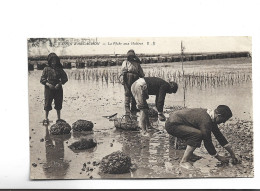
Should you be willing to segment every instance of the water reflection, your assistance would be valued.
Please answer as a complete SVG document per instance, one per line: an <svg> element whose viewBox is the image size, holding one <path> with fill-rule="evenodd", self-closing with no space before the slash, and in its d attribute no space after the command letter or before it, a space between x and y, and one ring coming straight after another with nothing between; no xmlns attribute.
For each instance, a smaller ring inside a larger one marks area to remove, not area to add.
<svg viewBox="0 0 260 191"><path fill-rule="evenodd" d="M174 137L170 135L169 135L168 139L169 143L169 162L170 160L172 164L179 164L179 162L184 153L184 149L176 149L176 141L175 137Z"/></svg>
<svg viewBox="0 0 260 191"><path fill-rule="evenodd" d="M134 178L150 178L152 175L154 171L152 167L154 163L155 164L163 158L159 155L163 153L164 151L160 149L164 145L163 141L159 140L156 141L159 146L158 148L152 147L153 143L151 141L157 131L156 129L151 129L153 130L149 130L149 135L150 136L146 137L141 136L140 132L123 132L125 131L120 132L120 136L121 138L119 142L122 144L122 152L123 152L130 156L134 165L136 165L136 170L131 172L131 177ZM158 157L154 161L154 154L153 156L154 151Z"/></svg>
<svg viewBox="0 0 260 191"><path fill-rule="evenodd" d="M93 131L82 131L80 132L73 132L73 135L72 135L75 140L80 140L82 138L90 139L94 139L94 135Z"/></svg>
<svg viewBox="0 0 260 191"><path fill-rule="evenodd" d="M114 130L113 124L100 116L116 113L120 115L124 113L123 106L124 95L123 86L110 78L102 80L102 78L92 80L92 76L84 80L73 77L78 70L70 70L75 73L70 77L68 84L64 86L64 106L63 115L68 121L73 122L80 118L85 118L95 123L95 134L72 133L72 138L68 141L72 143L83 138L91 139L95 137L98 141L98 147L79 154L72 151L64 147L66 141L69 137L60 138L49 135L48 128L46 126L46 141L45 145L46 151L46 162L43 166L44 173L47 178L61 179L64 178L85 178L83 174L79 174L83 163L89 161L99 161L105 156L115 151L120 150L129 155L137 167L137 170L130 173L119 175L101 175L101 178L145 178L160 177L164 178L171 177L190 177L190 173L179 170L179 163L183 154L184 150L176 150L174 144L174 139L162 130L162 123L155 119L150 118L150 122L153 127L160 130L152 131L149 137L142 137L139 132L124 132ZM251 119L252 113L252 82L250 78L241 74L224 78L219 78L222 76L214 76L209 78L201 73L198 75L187 76L187 85L185 90L183 84L179 81L180 87L177 93L173 95L167 95L165 101L165 113L176 106L184 106L184 100L187 107L193 107L214 108L219 104L225 104L230 106L235 117L242 119ZM42 118L43 91L42 86L39 82L41 71L33 71L29 73L29 86L30 118L35 119ZM195 162L200 166L206 165L205 161L212 160L207 158ZM176 69L175 65L167 68L173 73L173 80L177 77L174 73ZM41 150L40 146L36 145L30 149L35 154L37 150ZM251 75L250 67L246 65L242 70ZM210 175L208 171L209 167L205 167L206 176L214 176L214 174ZM45 129L39 129L40 136L44 134ZM64 159L64 155L71 159L70 163ZM153 96L148 101L148 103L154 103ZM167 161L169 165L169 171L165 171ZM50 113L50 117L56 118L55 113ZM241 166L242 171L239 175L243 175L243 170ZM206 68L200 68L203 72ZM228 170L222 170L229 174ZM146 72L151 69L145 68ZM192 73L194 68L190 67ZM233 66L228 71L233 70ZM199 173L197 177L202 177ZM213 69L210 67L209 72Z"/></svg>
<svg viewBox="0 0 260 191"><path fill-rule="evenodd" d="M134 133L132 132L121 132L121 136L123 141L122 144L122 151L124 152L131 157L132 161L132 163L136 165L137 170L136 170L131 173L131 177L134 178L147 178L150 173L152 172L152 169L148 168L149 162L149 156L150 152L149 149L150 138L148 137L142 137L139 131Z"/></svg>
<svg viewBox="0 0 260 191"><path fill-rule="evenodd" d="M76 141L69 146L70 149L75 153L86 152L90 153L96 151L97 147L97 142L95 138L94 139L94 135L93 131L83 131L79 132L73 132L73 137Z"/></svg>
<svg viewBox="0 0 260 191"><path fill-rule="evenodd" d="M67 161L64 157L64 142L70 138L72 134L64 135L50 135L48 128L48 125L45 126L46 130L45 142L46 154L46 162L43 166L43 169L45 174L47 178L56 179L62 179L65 177L70 165L69 166L69 161Z"/></svg>

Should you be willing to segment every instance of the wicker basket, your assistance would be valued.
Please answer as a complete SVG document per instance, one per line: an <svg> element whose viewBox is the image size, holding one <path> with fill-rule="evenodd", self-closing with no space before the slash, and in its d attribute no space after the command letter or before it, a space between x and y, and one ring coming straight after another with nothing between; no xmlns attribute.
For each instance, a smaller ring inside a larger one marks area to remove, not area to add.
<svg viewBox="0 0 260 191"><path fill-rule="evenodd" d="M138 121L133 119L131 118L133 117L126 115L124 115L120 118L118 118L114 119L114 125L116 128L117 129L125 130L130 131L134 131L139 130Z"/></svg>

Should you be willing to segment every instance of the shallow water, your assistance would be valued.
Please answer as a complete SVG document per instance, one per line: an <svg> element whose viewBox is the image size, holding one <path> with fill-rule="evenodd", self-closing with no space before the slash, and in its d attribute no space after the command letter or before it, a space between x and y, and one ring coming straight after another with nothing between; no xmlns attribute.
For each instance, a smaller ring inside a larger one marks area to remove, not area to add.
<svg viewBox="0 0 260 191"><path fill-rule="evenodd" d="M30 115L30 146L31 162L38 165L35 167L31 167L31 178L36 179L77 179L100 178L177 178L208 177L243 177L252 176L253 169L252 162L247 162L234 166L220 167L215 167L217 161L206 154L204 149L199 149L195 152L204 158L194 163L194 167L201 168L191 172L183 170L178 164L184 151L174 149L172 137L165 132L163 122L155 121L152 125L158 130L153 130L149 133L149 137L142 137L139 132L126 132L115 130L113 122L101 116L111 115L118 112L118 116L124 115L124 93L123 86L118 83L107 83L101 80L76 80L71 77L64 87L64 100L62 112L62 118L66 120L70 125L78 119L91 120L94 124L94 130L92 134L84 135L78 135L73 133L69 136L56 138L58 137L48 135L48 129L52 124L48 126L44 126L40 123L44 117L43 102L44 104L43 93L44 87L39 83L40 77L42 71L33 71L29 73L29 93ZM184 100L184 91L181 83L177 94L166 95L165 106L165 111L169 110L170 107L175 105L191 107L215 108L218 104L224 104L230 106L234 115L233 120L241 119L252 121L252 81L250 80L244 82L231 85L212 87L188 87L185 91L185 103ZM97 165L93 165L94 161L98 162L105 156L117 150L121 150L130 156L133 163L137 165L137 170L128 174L118 175L108 175L100 173ZM207 72L226 71L234 72L235 69L251 74L251 63L234 63L231 65L220 64L217 66L200 65L200 67L191 64L185 65L185 72L203 71ZM98 144L96 148L78 153L73 152L68 146L83 137L94 138ZM155 64L143 66L145 73L156 69L156 66L165 66L165 64ZM161 68L161 70L179 70L181 65L167 66ZM56 111L50 111L49 120L56 121ZM81 170L84 162L89 168L88 172ZM153 104L156 96L150 96L148 103ZM108 68L115 71L120 69L120 66ZM67 73L79 71L76 69L66 70ZM245 166L247 164L247 172L244 172ZM104 68L100 68L92 70L104 70Z"/></svg>

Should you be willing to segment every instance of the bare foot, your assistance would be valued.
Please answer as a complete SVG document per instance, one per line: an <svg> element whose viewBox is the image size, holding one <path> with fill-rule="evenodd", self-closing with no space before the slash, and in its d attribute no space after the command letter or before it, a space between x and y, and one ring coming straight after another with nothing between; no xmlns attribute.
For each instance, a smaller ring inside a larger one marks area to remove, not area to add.
<svg viewBox="0 0 260 191"><path fill-rule="evenodd" d="M192 162L194 162L201 159L203 157L195 155L196 154L194 154L193 153L189 160Z"/></svg>
<svg viewBox="0 0 260 191"><path fill-rule="evenodd" d="M187 162L181 162L180 165L181 167L186 169L189 170L194 170L194 167L191 163Z"/></svg>
<svg viewBox="0 0 260 191"><path fill-rule="evenodd" d="M48 125L49 123L49 119L44 119L43 121L43 125Z"/></svg>

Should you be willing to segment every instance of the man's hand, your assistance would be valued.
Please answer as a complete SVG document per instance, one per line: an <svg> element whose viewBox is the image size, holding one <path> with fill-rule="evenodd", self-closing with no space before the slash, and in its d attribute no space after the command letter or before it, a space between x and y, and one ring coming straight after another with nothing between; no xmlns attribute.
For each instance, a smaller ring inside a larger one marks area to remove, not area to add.
<svg viewBox="0 0 260 191"><path fill-rule="evenodd" d="M61 83L58 83L55 87L56 90L61 88L62 87Z"/></svg>
<svg viewBox="0 0 260 191"><path fill-rule="evenodd" d="M229 161L226 157L218 155L216 157L214 157L220 161L220 162L228 164L226 163L229 163Z"/></svg>
<svg viewBox="0 0 260 191"><path fill-rule="evenodd" d="M51 89L55 89L55 87L51 84L47 82L46 85Z"/></svg>
<svg viewBox="0 0 260 191"><path fill-rule="evenodd" d="M231 145L227 144L229 145L224 146L224 147L230 154L232 159L231 160L232 164L234 164L234 165L239 163L240 162L233 151L231 147Z"/></svg>
<svg viewBox="0 0 260 191"><path fill-rule="evenodd" d="M234 155L233 157L232 155L231 163L234 165L238 164L239 163L240 163L239 159Z"/></svg>

